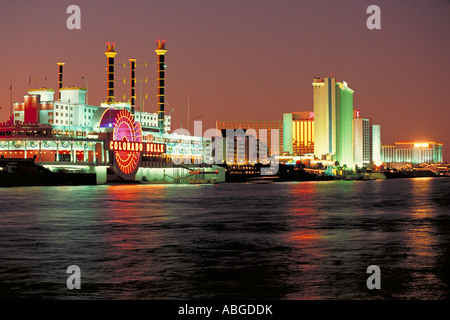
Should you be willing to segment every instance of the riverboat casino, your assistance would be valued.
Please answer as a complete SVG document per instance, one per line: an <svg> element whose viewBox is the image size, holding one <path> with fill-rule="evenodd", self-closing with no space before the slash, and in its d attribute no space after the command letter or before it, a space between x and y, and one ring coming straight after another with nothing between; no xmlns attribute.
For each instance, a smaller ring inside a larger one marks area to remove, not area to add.
<svg viewBox="0 0 450 320"><path fill-rule="evenodd" d="M9 120L0 124L0 158L34 159L36 163L54 171L64 169L96 173L98 184L106 183L112 175L118 180L178 182L185 177L216 181L224 180L223 168L209 165L208 170L196 170L205 166L202 162L204 148L208 141L201 137L170 133L171 117L165 113L165 56L167 51L164 40L157 40L157 95L158 111L154 113L135 110L136 59L129 59L130 75L130 100L126 102L115 101L114 90L115 43L107 43L107 100L99 106L87 105L86 100L87 89L79 87L63 87L63 73L64 63L58 62L58 91L56 97L53 89L46 88L30 89L24 96L23 102L15 102L12 107L12 114ZM201 171L201 176L188 173Z"/></svg>

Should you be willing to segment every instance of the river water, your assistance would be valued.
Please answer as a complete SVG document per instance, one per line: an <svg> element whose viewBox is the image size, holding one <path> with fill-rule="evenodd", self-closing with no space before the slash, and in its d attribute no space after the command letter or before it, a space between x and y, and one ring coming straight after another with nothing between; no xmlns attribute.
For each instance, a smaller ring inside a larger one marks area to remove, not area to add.
<svg viewBox="0 0 450 320"><path fill-rule="evenodd" d="M416 178L372 181L348 181L229 184L207 185L120 185L0 188L0 298L65 299L275 299L295 300L302 299L450 299L450 178ZM81 290L69 290L66 285L69 265L77 265L81 271ZM370 264L380 267L381 289L369 290L366 284Z"/></svg>

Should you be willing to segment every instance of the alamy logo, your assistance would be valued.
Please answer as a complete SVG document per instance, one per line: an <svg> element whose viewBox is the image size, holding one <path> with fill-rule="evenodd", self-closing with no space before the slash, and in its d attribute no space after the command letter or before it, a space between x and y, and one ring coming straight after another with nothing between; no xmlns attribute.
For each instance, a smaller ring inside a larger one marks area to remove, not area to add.
<svg viewBox="0 0 450 320"><path fill-rule="evenodd" d="M368 14L372 14L372 15L368 17L366 24L367 28L371 30L374 29L381 29L381 10L379 6L375 5L371 5L367 8L366 13Z"/></svg>
<svg viewBox="0 0 450 320"><path fill-rule="evenodd" d="M68 18L66 22L66 25L69 30L76 29L81 29L81 10L79 6L75 5L71 5L67 8L66 12L67 14L71 14Z"/></svg>
<svg viewBox="0 0 450 320"><path fill-rule="evenodd" d="M81 269L76 265L72 265L67 268L66 272L67 274L71 274L68 278L66 282L67 288L70 290L77 289L81 289Z"/></svg>
<svg viewBox="0 0 450 320"><path fill-rule="evenodd" d="M367 268L366 273L371 274L369 273L373 274L368 278L366 282L367 288L371 290L374 289L381 289L381 273L380 268L376 265L372 265Z"/></svg>
<svg viewBox="0 0 450 320"><path fill-rule="evenodd" d="M221 164L225 163L230 164L234 163L243 164L245 163L252 164L260 163L266 166L261 167L261 175L275 175L279 167L279 129L259 129L258 132L254 129L224 129L224 136L221 130L215 129L207 129L202 136L202 121L194 121L194 136L200 137L204 137L205 146L202 152L202 159L207 164ZM190 148L192 147L187 144L178 144L172 148L172 162L176 164L192 164L192 160L190 156ZM180 128L172 132L177 135L191 136L190 131ZM270 147L268 141L268 130L270 130Z"/></svg>

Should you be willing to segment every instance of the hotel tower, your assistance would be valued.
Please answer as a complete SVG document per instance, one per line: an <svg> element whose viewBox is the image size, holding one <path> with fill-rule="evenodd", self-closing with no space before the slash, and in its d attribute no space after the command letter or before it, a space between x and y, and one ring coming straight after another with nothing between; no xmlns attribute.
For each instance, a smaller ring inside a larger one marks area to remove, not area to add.
<svg viewBox="0 0 450 320"><path fill-rule="evenodd" d="M346 82L337 82L334 76L327 78L319 78L315 77L312 84L313 88L314 120L315 124L314 143L314 153L317 158L327 160L338 161L341 166L345 165L349 168L353 168L354 163L353 156L353 95L354 91L348 87Z"/></svg>

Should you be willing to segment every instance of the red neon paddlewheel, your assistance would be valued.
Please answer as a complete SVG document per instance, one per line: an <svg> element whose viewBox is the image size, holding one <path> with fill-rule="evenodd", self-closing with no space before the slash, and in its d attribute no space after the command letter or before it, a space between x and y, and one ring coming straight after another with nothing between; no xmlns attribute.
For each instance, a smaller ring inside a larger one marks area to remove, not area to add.
<svg viewBox="0 0 450 320"><path fill-rule="evenodd" d="M120 110L116 115L115 120L115 124L113 134L113 140L117 141L136 142L142 142L142 129L140 123L134 121L134 117L129 111L125 110ZM139 162L140 156L140 152L132 151L115 151L115 156L117 164L119 168L123 173L128 174L133 173L137 169Z"/></svg>

